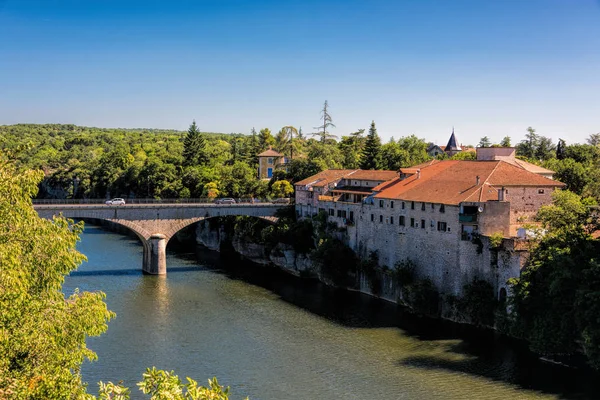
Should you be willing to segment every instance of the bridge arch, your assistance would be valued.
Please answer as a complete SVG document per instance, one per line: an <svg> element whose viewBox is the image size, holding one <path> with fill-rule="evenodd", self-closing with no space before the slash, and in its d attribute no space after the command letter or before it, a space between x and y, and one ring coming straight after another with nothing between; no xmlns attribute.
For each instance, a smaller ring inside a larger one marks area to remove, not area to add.
<svg viewBox="0 0 600 400"><path fill-rule="evenodd" d="M169 240L180 230L190 225L205 219L228 216L247 216L260 218L273 223L277 221L275 214L283 206L263 203L258 204L223 205L207 204L138 204L115 207L95 204L91 205L66 205L62 204L48 205L33 205L40 217L50 219L55 215L61 215L67 218L105 220L127 228L136 234L144 246L142 269L144 273L161 275L166 274L166 247Z"/></svg>

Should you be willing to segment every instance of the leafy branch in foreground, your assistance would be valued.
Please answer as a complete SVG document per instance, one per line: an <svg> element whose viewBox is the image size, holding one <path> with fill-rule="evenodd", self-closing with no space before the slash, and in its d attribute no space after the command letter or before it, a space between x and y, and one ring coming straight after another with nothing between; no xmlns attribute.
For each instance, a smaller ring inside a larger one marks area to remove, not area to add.
<svg viewBox="0 0 600 400"><path fill-rule="evenodd" d="M147 369L143 376L143 380L137 384L140 390L145 394L150 395L153 400L165 399L174 400L229 400L229 387L224 387L219 384L216 377L208 380L208 387L200 386L196 381L188 377L185 385L173 371L169 372L152 367ZM128 400L130 397L129 389L121 385L116 385L111 382L105 384L100 382L99 400Z"/></svg>

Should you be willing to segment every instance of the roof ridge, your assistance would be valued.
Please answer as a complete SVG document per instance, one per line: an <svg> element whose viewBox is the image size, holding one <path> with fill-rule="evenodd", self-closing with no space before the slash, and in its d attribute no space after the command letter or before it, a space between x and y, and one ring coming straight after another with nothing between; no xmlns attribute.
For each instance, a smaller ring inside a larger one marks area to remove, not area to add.
<svg viewBox="0 0 600 400"><path fill-rule="evenodd" d="M498 162L497 163L493 170L490 173L486 179L481 185L481 189L483 189L483 186L487 184L488 185L493 187L494 186L488 183L488 182L490 178L494 173L502 161L503 160L494 160ZM480 193L479 198L479 202L483 201L482 200L483 194L483 190L481 190Z"/></svg>

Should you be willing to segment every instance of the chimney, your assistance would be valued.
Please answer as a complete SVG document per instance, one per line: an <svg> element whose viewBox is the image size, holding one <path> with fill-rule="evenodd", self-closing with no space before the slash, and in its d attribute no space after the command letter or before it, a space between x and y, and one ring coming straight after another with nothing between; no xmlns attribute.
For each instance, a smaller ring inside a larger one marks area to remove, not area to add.
<svg viewBox="0 0 600 400"><path fill-rule="evenodd" d="M420 179L421 173L420 169L418 169L417 172L417 179Z"/></svg>
<svg viewBox="0 0 600 400"><path fill-rule="evenodd" d="M498 201L500 201L500 202L504 201L504 198L505 190L503 186L501 189L498 189Z"/></svg>
<svg viewBox="0 0 600 400"><path fill-rule="evenodd" d="M480 184L480 176L476 176L476 186L479 186Z"/></svg>

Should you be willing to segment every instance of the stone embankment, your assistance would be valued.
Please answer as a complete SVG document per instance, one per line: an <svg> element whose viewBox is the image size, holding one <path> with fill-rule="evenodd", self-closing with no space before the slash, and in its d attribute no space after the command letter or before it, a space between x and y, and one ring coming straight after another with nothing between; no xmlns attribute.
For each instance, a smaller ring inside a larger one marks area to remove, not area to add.
<svg viewBox="0 0 600 400"><path fill-rule="evenodd" d="M294 275L309 274L315 270L315 266L307 254L301 254L296 252L291 245L279 243L272 249L268 249L266 245L254 242L234 233L233 235L227 233L223 226L207 220L197 224L196 231L196 243L202 245L211 250L220 251L223 244L229 242L235 251L243 257L255 263L263 265L273 265L280 268L285 271Z"/></svg>

